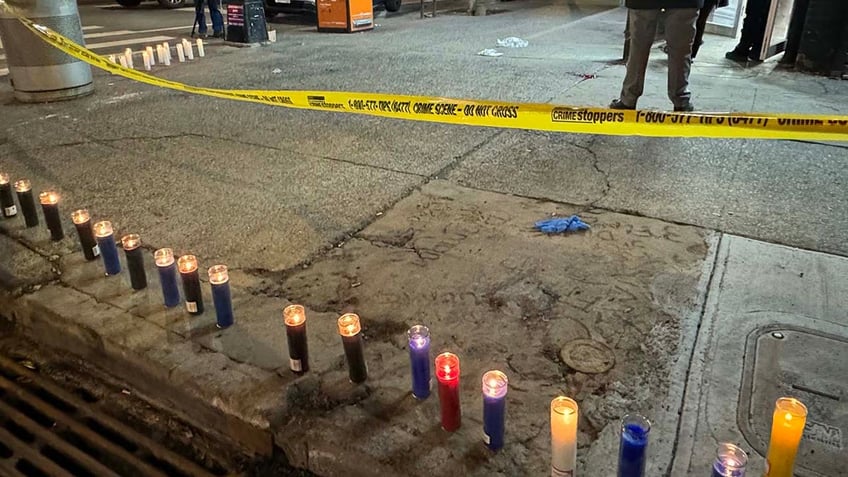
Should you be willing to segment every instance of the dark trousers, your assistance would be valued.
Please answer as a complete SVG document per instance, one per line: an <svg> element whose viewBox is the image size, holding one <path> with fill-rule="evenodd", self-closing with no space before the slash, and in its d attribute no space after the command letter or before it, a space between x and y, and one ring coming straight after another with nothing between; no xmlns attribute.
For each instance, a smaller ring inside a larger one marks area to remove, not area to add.
<svg viewBox="0 0 848 477"><path fill-rule="evenodd" d="M746 4L746 11L740 41L735 50L740 53L758 57L762 49L769 9L771 5L771 0L748 0Z"/></svg>
<svg viewBox="0 0 848 477"><path fill-rule="evenodd" d="M651 49L656 36L658 23L661 17L665 18L665 36L668 47L668 78L667 83L668 95L675 107L683 107L689 104L691 95L688 88L691 63L691 51L695 28L695 23L698 13L696 8L670 9L665 12L658 10L629 9L630 52L620 97L620 101L629 106L636 106L639 97L643 94L645 77Z"/></svg>
<svg viewBox="0 0 848 477"><path fill-rule="evenodd" d="M717 5L718 0L705 0L704 5L699 12L699 16L696 22L696 31L692 49L692 59L696 58L698 52L700 47L703 42L703 38L707 22L710 15Z"/></svg>
<svg viewBox="0 0 848 477"><path fill-rule="evenodd" d="M809 0L795 0L794 2L787 34L787 39L785 53L780 63L791 64L795 63L800 45L806 20L806 14L809 7Z"/></svg>
<svg viewBox="0 0 848 477"><path fill-rule="evenodd" d="M204 35L207 31L207 27L204 9L204 4L207 4L209 9L214 33L221 33L224 29L223 17L220 8L221 4L221 0L195 0L195 10L196 16L195 21L198 27L198 32Z"/></svg>

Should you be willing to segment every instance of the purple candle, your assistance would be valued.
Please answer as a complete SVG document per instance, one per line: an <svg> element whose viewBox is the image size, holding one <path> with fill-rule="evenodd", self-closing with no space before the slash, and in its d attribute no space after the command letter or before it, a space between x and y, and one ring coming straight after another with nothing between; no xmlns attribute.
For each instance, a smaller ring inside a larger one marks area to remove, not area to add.
<svg viewBox="0 0 848 477"><path fill-rule="evenodd" d="M428 398L430 394L431 390L430 359L430 333L428 327L421 325L417 325L410 328L407 333L408 337L410 360L411 365L412 393L414 398L421 400Z"/></svg>

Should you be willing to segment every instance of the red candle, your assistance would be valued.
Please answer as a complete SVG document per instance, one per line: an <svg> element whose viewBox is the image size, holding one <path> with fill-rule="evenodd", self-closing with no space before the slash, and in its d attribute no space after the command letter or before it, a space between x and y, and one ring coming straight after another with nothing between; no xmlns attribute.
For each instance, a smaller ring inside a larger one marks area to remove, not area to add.
<svg viewBox="0 0 848 477"><path fill-rule="evenodd" d="M452 432L458 430L461 424L461 412L459 394L460 369L459 362L459 358L455 354L446 352L439 355L435 358L435 373L439 382L438 389L440 401L442 428L446 431Z"/></svg>

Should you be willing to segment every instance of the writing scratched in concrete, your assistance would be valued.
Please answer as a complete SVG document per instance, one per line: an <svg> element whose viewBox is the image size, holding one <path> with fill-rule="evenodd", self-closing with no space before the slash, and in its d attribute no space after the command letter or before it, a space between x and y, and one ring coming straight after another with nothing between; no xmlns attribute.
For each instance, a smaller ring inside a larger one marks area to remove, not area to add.
<svg viewBox="0 0 848 477"><path fill-rule="evenodd" d="M841 450L843 448L842 431L839 427L829 425L824 423L808 420L805 425L804 438L811 441Z"/></svg>

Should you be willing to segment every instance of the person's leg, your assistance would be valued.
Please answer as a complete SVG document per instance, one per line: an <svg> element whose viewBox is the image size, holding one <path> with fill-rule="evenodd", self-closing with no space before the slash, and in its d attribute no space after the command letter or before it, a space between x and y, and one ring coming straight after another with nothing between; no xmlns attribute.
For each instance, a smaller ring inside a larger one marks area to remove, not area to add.
<svg viewBox="0 0 848 477"><path fill-rule="evenodd" d="M213 36L219 36L223 35L224 28L224 24L222 14L220 8L221 0L208 0L209 7L210 11L210 15L213 27Z"/></svg>
<svg viewBox="0 0 848 477"><path fill-rule="evenodd" d="M629 8L628 11L625 23L624 37L623 60L626 64L629 56L630 40L630 26L629 28L630 20Z"/></svg>
<svg viewBox="0 0 848 477"><path fill-rule="evenodd" d="M786 46L784 55L780 61L781 64L787 65L791 65L795 63L800 45L806 19L806 14L809 4L809 0L794 0L791 17L788 29Z"/></svg>
<svg viewBox="0 0 848 477"><path fill-rule="evenodd" d="M645 74L654 37L657 30L657 25L659 10L644 10L630 9L630 53L627 63L626 72L619 100L624 106L635 107L639 98L643 94Z"/></svg>
<svg viewBox="0 0 848 477"><path fill-rule="evenodd" d="M699 15L696 24L696 30L693 42L691 55L692 59L695 59L702 43L708 18L715 7L715 0L708 0L704 2L704 7L699 11Z"/></svg>
<svg viewBox="0 0 848 477"><path fill-rule="evenodd" d="M752 35L751 49L749 55L749 59L759 61L760 59L760 55L763 45L764 37L767 25L769 11L771 4L771 0L757 0L757 14L754 19Z"/></svg>
<svg viewBox="0 0 848 477"><path fill-rule="evenodd" d="M204 10L204 0L195 0L195 12L196 14L195 21L197 25L197 30L198 34L203 35L207 34L207 28Z"/></svg>
<svg viewBox="0 0 848 477"><path fill-rule="evenodd" d="M666 15L666 37L668 45L668 94L676 110L689 110L691 94L688 89L688 81L691 65L691 53L696 30L695 25L699 13L697 9L685 8L687 9L669 9Z"/></svg>
<svg viewBox="0 0 848 477"><path fill-rule="evenodd" d="M745 17L743 21L742 31L739 43L732 51L726 54L726 58L737 60L741 59L746 61L751 49L755 38L759 15L759 11L761 7L762 0L747 0L745 8Z"/></svg>

